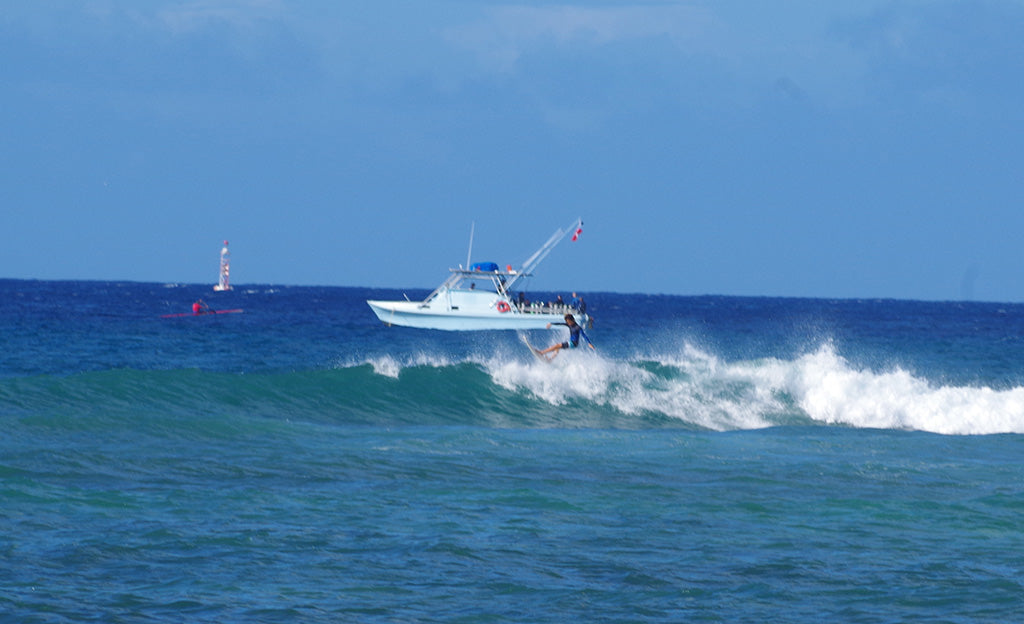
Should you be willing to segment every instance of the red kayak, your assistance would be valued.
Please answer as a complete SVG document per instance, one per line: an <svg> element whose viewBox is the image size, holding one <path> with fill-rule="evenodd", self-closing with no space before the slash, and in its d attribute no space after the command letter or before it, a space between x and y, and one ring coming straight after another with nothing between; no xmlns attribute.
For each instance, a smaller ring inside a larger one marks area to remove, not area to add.
<svg viewBox="0 0 1024 624"><path fill-rule="evenodd" d="M185 317L200 316L214 314L223 314L242 313L243 309L231 309L229 310L206 310L196 313L189 312L185 313L171 314L161 315L161 318L168 318Z"/></svg>

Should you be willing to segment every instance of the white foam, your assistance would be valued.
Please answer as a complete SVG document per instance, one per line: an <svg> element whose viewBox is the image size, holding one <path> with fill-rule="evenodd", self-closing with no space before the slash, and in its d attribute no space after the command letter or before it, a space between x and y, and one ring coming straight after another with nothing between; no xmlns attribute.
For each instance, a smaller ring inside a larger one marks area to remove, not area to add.
<svg viewBox="0 0 1024 624"><path fill-rule="evenodd" d="M350 368L369 364L372 368L375 374L397 379L405 368L424 366L440 368L452 365L451 360L445 358L423 353L417 353L401 359L396 358L389 354L370 357L360 361L341 362L337 364L338 368Z"/></svg>
<svg viewBox="0 0 1024 624"><path fill-rule="evenodd" d="M998 391L985 387L955 386L937 386L900 369L883 372L855 369L830 346L825 346L792 362L776 362L770 375L762 380L792 394L800 408L816 421L869 428L909 429L946 434L1024 433L1024 387Z"/></svg>
<svg viewBox="0 0 1024 624"><path fill-rule="evenodd" d="M563 352L549 363L531 359L524 361L500 358L485 363L494 381L506 389L515 390L524 388L543 400L556 405L563 405L568 399L577 398L599 402L613 380L614 372L612 363L591 354Z"/></svg>
<svg viewBox="0 0 1024 624"><path fill-rule="evenodd" d="M376 374L397 379L403 367L399 362L389 355L385 355L370 359L367 361L371 366Z"/></svg>
<svg viewBox="0 0 1024 624"><path fill-rule="evenodd" d="M508 389L525 389L540 399L555 405L565 404L569 400L580 399L611 407L627 414L653 413L674 417L699 426L714 429L758 428L772 425L763 415L778 410L778 402L772 397L763 395L746 379L735 380L721 373L716 359L709 357L698 357L667 365L676 369L670 375L660 376L632 362L617 361L588 353L567 352L559 355L552 363L505 361L489 366L494 382Z"/></svg>
<svg viewBox="0 0 1024 624"><path fill-rule="evenodd" d="M937 386L900 368L882 372L855 368L829 344L793 360L768 359L753 361L728 362L690 345L684 345L678 355L617 361L586 353L564 353L550 365L534 361L494 361L486 365L495 383L510 389L525 389L542 400L558 406L576 398L610 406L626 414L655 413L714 430L763 428L800 419L864 428L903 429L949 434L1024 433L1024 387L999 391L986 387Z"/></svg>
<svg viewBox="0 0 1024 624"><path fill-rule="evenodd" d="M775 358L729 362L687 343L677 353L655 357L638 355L625 360L609 358L602 353L578 351L561 352L551 363L541 362L518 351L475 356L458 362L422 352L399 359L391 355L376 356L347 366L371 365L376 374L397 379L404 368L421 366L446 367L470 361L488 373L495 384L512 391L524 391L554 406L578 401L610 408L629 415L656 414L712 430L756 429L803 421L866 428L915 430L954 435L1012 433L1024 433L1024 386L1000 391L985 387L939 385L898 368L882 371L854 367L829 344L789 361Z"/></svg>

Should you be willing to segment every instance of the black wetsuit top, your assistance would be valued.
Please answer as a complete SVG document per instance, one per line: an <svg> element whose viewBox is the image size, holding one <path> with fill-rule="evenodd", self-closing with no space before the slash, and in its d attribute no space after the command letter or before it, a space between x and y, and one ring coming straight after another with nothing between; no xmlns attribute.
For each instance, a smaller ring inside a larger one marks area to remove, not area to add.
<svg viewBox="0 0 1024 624"><path fill-rule="evenodd" d="M566 347L575 348L579 346L579 341L581 336L589 342L589 339L583 331L582 327L578 323L570 327L568 323L562 322L551 323L554 325L562 325L568 327L570 332L570 337L568 343L563 343Z"/></svg>

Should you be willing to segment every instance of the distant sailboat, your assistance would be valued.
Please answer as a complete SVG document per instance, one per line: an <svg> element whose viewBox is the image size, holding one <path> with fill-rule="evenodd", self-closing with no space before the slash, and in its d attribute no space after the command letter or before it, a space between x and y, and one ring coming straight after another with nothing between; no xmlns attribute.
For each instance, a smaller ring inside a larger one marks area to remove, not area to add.
<svg viewBox="0 0 1024 624"><path fill-rule="evenodd" d="M225 291L232 290L229 280L230 268L230 252L228 248L228 241L224 240L224 245L220 253L220 258L219 279L218 284L213 287L214 291Z"/></svg>

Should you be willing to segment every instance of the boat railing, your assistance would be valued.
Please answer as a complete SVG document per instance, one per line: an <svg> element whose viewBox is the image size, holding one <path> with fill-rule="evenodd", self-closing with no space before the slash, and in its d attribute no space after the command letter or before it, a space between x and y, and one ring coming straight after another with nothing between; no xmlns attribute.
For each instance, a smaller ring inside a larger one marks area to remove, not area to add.
<svg viewBox="0 0 1024 624"><path fill-rule="evenodd" d="M568 304L563 303L541 302L528 302L526 303L515 303L514 306L520 313L527 314L556 314L560 315L571 314L582 314L582 312Z"/></svg>

